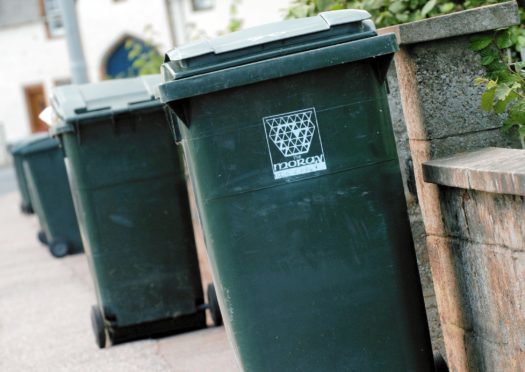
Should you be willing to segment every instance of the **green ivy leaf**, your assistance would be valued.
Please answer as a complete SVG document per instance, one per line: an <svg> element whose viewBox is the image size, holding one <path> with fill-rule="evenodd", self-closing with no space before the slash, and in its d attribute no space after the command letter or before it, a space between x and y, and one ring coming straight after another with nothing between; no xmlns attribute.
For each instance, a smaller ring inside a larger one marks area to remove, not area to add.
<svg viewBox="0 0 525 372"><path fill-rule="evenodd" d="M421 11L421 13L424 17L425 16L432 11L436 4L437 0L429 0L424 6Z"/></svg>
<svg viewBox="0 0 525 372"><path fill-rule="evenodd" d="M325 11L330 7L332 6L332 0L318 0L316 1L318 9L321 11Z"/></svg>
<svg viewBox="0 0 525 372"><path fill-rule="evenodd" d="M499 32L496 37L496 44L499 49L504 49L508 48L512 46L512 41L509 34L508 30L504 30L504 31Z"/></svg>
<svg viewBox="0 0 525 372"><path fill-rule="evenodd" d="M482 95L481 98L481 106L482 110L486 112L490 112L492 110L494 101L495 91L496 93L496 88L486 90Z"/></svg>
<svg viewBox="0 0 525 372"><path fill-rule="evenodd" d="M495 99L499 101L506 99L511 92L511 88L506 84L505 83L501 83L496 87L495 94Z"/></svg>
<svg viewBox="0 0 525 372"><path fill-rule="evenodd" d="M449 2L440 6L439 8L442 13L448 13L455 9L455 4L451 2Z"/></svg>
<svg viewBox="0 0 525 372"><path fill-rule="evenodd" d="M417 0L408 0L408 6L410 10L414 10L419 8L419 1Z"/></svg>
<svg viewBox="0 0 525 372"><path fill-rule="evenodd" d="M495 56L491 55L486 55L481 58L481 65L485 66L490 64L495 60Z"/></svg>
<svg viewBox="0 0 525 372"><path fill-rule="evenodd" d="M495 88L497 86L497 82L493 80L489 80L491 81L488 81L486 88L488 90Z"/></svg>
<svg viewBox="0 0 525 372"><path fill-rule="evenodd" d="M489 46L492 42L492 37L487 35L478 35L480 36L475 36L471 39L469 47L470 50L475 51L480 51L484 49Z"/></svg>
<svg viewBox="0 0 525 372"><path fill-rule="evenodd" d="M521 70L525 68L525 62L523 61L519 62L514 63L514 67L516 71L517 71Z"/></svg>
<svg viewBox="0 0 525 372"><path fill-rule="evenodd" d="M489 82L486 78L478 77L477 76L474 80L474 85L478 86L479 85L484 84Z"/></svg>
<svg viewBox="0 0 525 372"><path fill-rule="evenodd" d="M525 103L523 99L512 105L509 111L508 120L509 120L516 124L525 124Z"/></svg>
<svg viewBox="0 0 525 372"><path fill-rule="evenodd" d="M401 1L394 1L388 8L390 11L391 12L395 14L398 13L402 12L405 8L405 4Z"/></svg>
<svg viewBox="0 0 525 372"><path fill-rule="evenodd" d="M399 21L402 22L407 22L409 19L409 15L405 13L398 13L400 14L396 14L395 18Z"/></svg>
<svg viewBox="0 0 525 372"><path fill-rule="evenodd" d="M515 125L519 125L518 124L509 119L508 119L504 121L503 124L502 128L501 128L503 132L509 132Z"/></svg>
<svg viewBox="0 0 525 372"><path fill-rule="evenodd" d="M503 114L506 110L508 105L513 101L520 97L514 92L512 90L504 100L497 101L495 105L494 106L494 112L498 114Z"/></svg>

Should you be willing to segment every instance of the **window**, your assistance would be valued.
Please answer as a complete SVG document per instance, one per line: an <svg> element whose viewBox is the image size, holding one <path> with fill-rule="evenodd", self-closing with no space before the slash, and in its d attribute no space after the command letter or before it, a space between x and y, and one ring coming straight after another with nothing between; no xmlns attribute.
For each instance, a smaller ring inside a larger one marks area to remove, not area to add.
<svg viewBox="0 0 525 372"><path fill-rule="evenodd" d="M65 32L58 0L43 0L43 7L46 23L49 38L50 37L58 37L63 36Z"/></svg>
<svg viewBox="0 0 525 372"><path fill-rule="evenodd" d="M69 78L58 78L60 79L56 79L53 81L53 85L56 86L68 85L72 84L71 79Z"/></svg>
<svg viewBox="0 0 525 372"><path fill-rule="evenodd" d="M192 0L193 10L196 11L212 9L213 8L215 4L215 0Z"/></svg>
<svg viewBox="0 0 525 372"><path fill-rule="evenodd" d="M161 64L163 60L163 56L159 53L154 45L138 38L129 35L125 35L116 41L106 53L102 63L102 79L108 79L121 78L137 76L145 74L158 73Z"/></svg>

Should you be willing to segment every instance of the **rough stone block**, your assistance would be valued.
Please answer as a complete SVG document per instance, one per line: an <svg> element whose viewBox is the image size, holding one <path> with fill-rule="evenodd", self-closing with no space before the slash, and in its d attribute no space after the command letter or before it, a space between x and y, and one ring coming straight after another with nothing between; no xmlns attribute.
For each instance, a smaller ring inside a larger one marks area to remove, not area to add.
<svg viewBox="0 0 525 372"><path fill-rule="evenodd" d="M498 343L504 343L511 342L514 334L513 330L515 318L518 315L516 311L516 300L512 293L514 275L513 270L513 259L510 251L492 246L483 245L462 241L460 245L459 258L461 273L459 278L460 290L465 311L468 315L472 331L482 337Z"/></svg>
<svg viewBox="0 0 525 372"><path fill-rule="evenodd" d="M490 340L485 339L473 333L467 333L465 336L465 343L468 356L469 370L472 371L489 372L498 371L522 371L525 364L525 351L518 350L511 348L505 344L496 343Z"/></svg>
<svg viewBox="0 0 525 372"><path fill-rule="evenodd" d="M460 35L465 35L497 29L519 24L520 22L517 3L513 1L491 5L431 18L425 20L384 28L379 31L382 33L394 32L398 39L398 43L402 45L413 44L439 39L449 38Z"/></svg>
<svg viewBox="0 0 525 372"><path fill-rule="evenodd" d="M470 329L471 325L469 317L470 311L465 303L460 280L461 276L461 264L459 257L460 241L436 236L428 236L427 243L431 268L434 281L434 288L442 326L447 324L466 329ZM444 333L445 343L447 343L446 337Z"/></svg>
<svg viewBox="0 0 525 372"><path fill-rule="evenodd" d="M447 361L450 372L457 372L472 371L474 370L469 368L469 363L465 341L465 331L459 327L449 324L443 324L442 326L444 339L445 341L447 353Z"/></svg>
<svg viewBox="0 0 525 372"><path fill-rule="evenodd" d="M431 236L428 243L436 294L448 359L452 370L492 371L517 370L515 360L523 360L525 349L525 313L522 308L524 299L522 278L525 273L525 253L513 252L508 249L474 243L462 240Z"/></svg>
<svg viewBox="0 0 525 372"><path fill-rule="evenodd" d="M390 112L400 166L404 186L405 196L408 206L417 202L412 163L412 159L409 148L408 139L401 101L398 83L394 65L392 64L388 71L387 78L389 89L388 97Z"/></svg>
<svg viewBox="0 0 525 372"><path fill-rule="evenodd" d="M521 149L513 149L489 147L476 151L461 153L455 155L429 161L423 165L423 172L425 181L448 186L483 191L500 194L525 195L525 151Z"/></svg>
<svg viewBox="0 0 525 372"><path fill-rule="evenodd" d="M523 221L525 214L525 203L522 196L497 194L475 191L468 191L468 198L464 198L463 209L467 223L465 229L468 234L470 240L490 245L496 245L508 247L520 251L525 251L525 227Z"/></svg>
<svg viewBox="0 0 525 372"><path fill-rule="evenodd" d="M421 282L424 298L433 350L445 355L445 349L440 324L439 315L436 306L435 296L432 277L428 259L428 254L426 246L426 235L418 202L412 158L409 146L408 138L399 89L399 85L394 65L392 63L387 75L389 90L388 98L393 127L402 176L409 215Z"/></svg>
<svg viewBox="0 0 525 372"><path fill-rule="evenodd" d="M508 2L410 23L378 30L382 33L395 32L402 49L395 55L394 63L398 78L399 94L409 138L423 140L442 138L501 127L503 119L494 114L484 113L480 108L480 98L484 88L473 85L473 80L484 73L479 54L470 51L468 47L470 34L494 30L519 23L516 2Z"/></svg>
<svg viewBox="0 0 525 372"><path fill-rule="evenodd" d="M424 223L426 233L430 235L445 235L445 229L442 220L439 199L439 190L436 185L423 182L422 164L430 159L430 143L426 141L410 140L410 147L414 164L414 172L418 194L418 198Z"/></svg>
<svg viewBox="0 0 525 372"><path fill-rule="evenodd" d="M419 95L418 81L416 79L416 75L417 67L409 52L406 48L402 48L394 55L394 64L397 75L397 88L399 92L400 101L403 111L404 120L406 127L407 135L409 139L421 139L423 140L427 138L423 123L422 104Z"/></svg>
<svg viewBox="0 0 525 372"><path fill-rule="evenodd" d="M525 253L519 252L514 252L513 256L514 262L514 269L515 277L513 280L513 295L516 300L516 306L518 313L518 323L520 326L516 328L515 333L516 337L515 339L517 347L523 352L525 352L525 279ZM522 355L523 366L525 366L525 355Z"/></svg>
<svg viewBox="0 0 525 372"><path fill-rule="evenodd" d="M439 317L439 313L435 296L433 295L429 297L425 297L425 303L428 321L430 335L431 337L432 347L434 352L438 352L446 358L446 350L445 346L442 332L441 327L441 323Z"/></svg>
<svg viewBox="0 0 525 372"><path fill-rule="evenodd" d="M456 135L501 127L503 119L494 114L483 112L480 107L480 100L483 88L472 83L476 77L482 76L484 72L480 62L480 56L468 49L469 37L465 36L451 39L443 39L427 43L411 46L409 53L415 65L418 94L421 100L421 108L425 139L431 139L444 138Z"/></svg>
<svg viewBox="0 0 525 372"><path fill-rule="evenodd" d="M481 149L491 147L519 148L519 139L503 134L500 129L492 129L490 130L484 130L445 138L430 140L430 149L431 159L437 159L457 154Z"/></svg>
<svg viewBox="0 0 525 372"><path fill-rule="evenodd" d="M439 187L439 196L443 220L447 236L462 239L470 239L470 236L467 219L463 208L466 199L470 197L467 191L459 188Z"/></svg>

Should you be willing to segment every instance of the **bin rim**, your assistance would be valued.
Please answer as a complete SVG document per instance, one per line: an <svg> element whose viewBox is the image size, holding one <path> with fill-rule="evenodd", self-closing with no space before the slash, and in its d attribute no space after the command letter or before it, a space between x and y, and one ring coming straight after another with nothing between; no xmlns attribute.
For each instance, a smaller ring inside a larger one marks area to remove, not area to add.
<svg viewBox="0 0 525 372"><path fill-rule="evenodd" d="M369 13L363 10L348 9L320 13L315 16L288 20L266 24L220 36L210 40L206 39L186 44L170 50L165 55L165 62L172 68L177 79L242 65L263 60L345 42L370 37L377 35L376 29Z"/></svg>
<svg viewBox="0 0 525 372"><path fill-rule="evenodd" d="M159 84L160 101L167 104L184 99L247 85L315 70L368 59L391 55L399 49L394 32L381 35L370 37L301 52L263 60L242 65L177 79L174 71L170 69L169 62L162 65L164 83ZM301 58L301 64L296 63ZM170 76L174 79L167 81Z"/></svg>
<svg viewBox="0 0 525 372"><path fill-rule="evenodd" d="M179 47L166 51L166 57L168 61L181 60L197 57L207 54L221 54L244 49L250 47L293 38L293 37L305 35L328 30L333 26L361 22L370 19L371 15L366 10L352 9L341 10L322 12L314 16L292 19L276 22L269 23L226 34L212 39L206 39L188 43Z"/></svg>
<svg viewBox="0 0 525 372"><path fill-rule="evenodd" d="M33 141L29 142L22 146L16 149L16 155L27 156L25 155L30 155L34 153L42 152L54 149L59 147L59 142L55 139L49 135L45 135L47 136L39 138Z"/></svg>
<svg viewBox="0 0 525 372"><path fill-rule="evenodd" d="M58 117L58 123L49 126L49 133L53 136L57 136L64 133L73 132L77 130L76 126L79 125L108 120L111 120L116 117L123 115L146 111L150 111L152 109L158 109L162 107L162 103L157 99L155 101L136 103L129 107L131 108L125 108L114 110L107 109L98 111L81 114L79 114L73 117L67 118Z"/></svg>
<svg viewBox="0 0 525 372"><path fill-rule="evenodd" d="M8 144L7 147L8 151L13 155L18 155L21 149L31 143L49 137L49 133L47 132L39 132L41 133L36 133L24 138L14 142Z"/></svg>
<svg viewBox="0 0 525 372"><path fill-rule="evenodd" d="M75 131L76 124L90 123L90 122L113 118L120 115L131 114L138 111L146 110L162 105L158 100L158 85L161 81L159 75L146 75L132 78L111 80L88 84L61 86L53 89L51 97L51 104L55 117L53 122L49 124L51 134L55 136L65 132Z"/></svg>

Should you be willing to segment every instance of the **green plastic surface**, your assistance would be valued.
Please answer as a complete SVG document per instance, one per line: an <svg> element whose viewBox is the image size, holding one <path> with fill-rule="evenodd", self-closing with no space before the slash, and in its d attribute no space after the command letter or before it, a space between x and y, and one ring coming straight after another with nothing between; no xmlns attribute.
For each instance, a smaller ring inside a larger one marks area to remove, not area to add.
<svg viewBox="0 0 525 372"><path fill-rule="evenodd" d="M177 79L207 72L215 71L256 61L318 48L329 45L365 38L376 35L374 23L369 20L371 14L362 10L345 10L322 13L313 17L285 21L267 24L224 35L214 39L199 41L187 44L167 52L166 57L171 74L177 74Z"/></svg>
<svg viewBox="0 0 525 372"><path fill-rule="evenodd" d="M64 240L70 245L69 254L82 253L83 249L80 233L74 209L72 198L62 154L57 140L50 137L46 137L27 145L20 153L23 159L23 167L33 208L39 219L42 228L50 244L55 241Z"/></svg>
<svg viewBox="0 0 525 372"><path fill-rule="evenodd" d="M162 106L157 100L136 109L113 113L109 118L104 110L89 116L76 116L71 131L60 132L59 137L64 146L69 177L74 189L74 200L99 303L113 342L158 334L205 327L205 313L200 307L204 302L184 174L177 147L169 138L169 129ZM101 106L106 106L105 95L99 98ZM72 122L57 124L63 127Z"/></svg>
<svg viewBox="0 0 525 372"><path fill-rule="evenodd" d="M396 47L393 35L386 35L299 52L184 79L169 74L170 63L166 63L164 78L175 78L160 86L161 99L172 108L178 119L172 116L173 132L182 143L194 186L219 300L227 329L243 369L247 371L433 371L433 360L428 328L386 95L385 74Z"/></svg>
<svg viewBox="0 0 525 372"><path fill-rule="evenodd" d="M56 134L77 130L76 125L88 124L98 120L111 120L114 116L134 112L153 107L158 107L159 103L156 99L158 86L161 80L159 75L147 75L139 78L111 80L94 84L74 85L69 85L56 88L53 92L51 101L57 121L51 126L51 133Z"/></svg>
<svg viewBox="0 0 525 372"><path fill-rule="evenodd" d="M50 136L46 133L38 133L11 144L8 148L13 158L13 162L17 183L21 198L23 210L28 211L33 210L28 187L27 182L23 168L23 157L21 151L24 147L34 141L37 141Z"/></svg>

